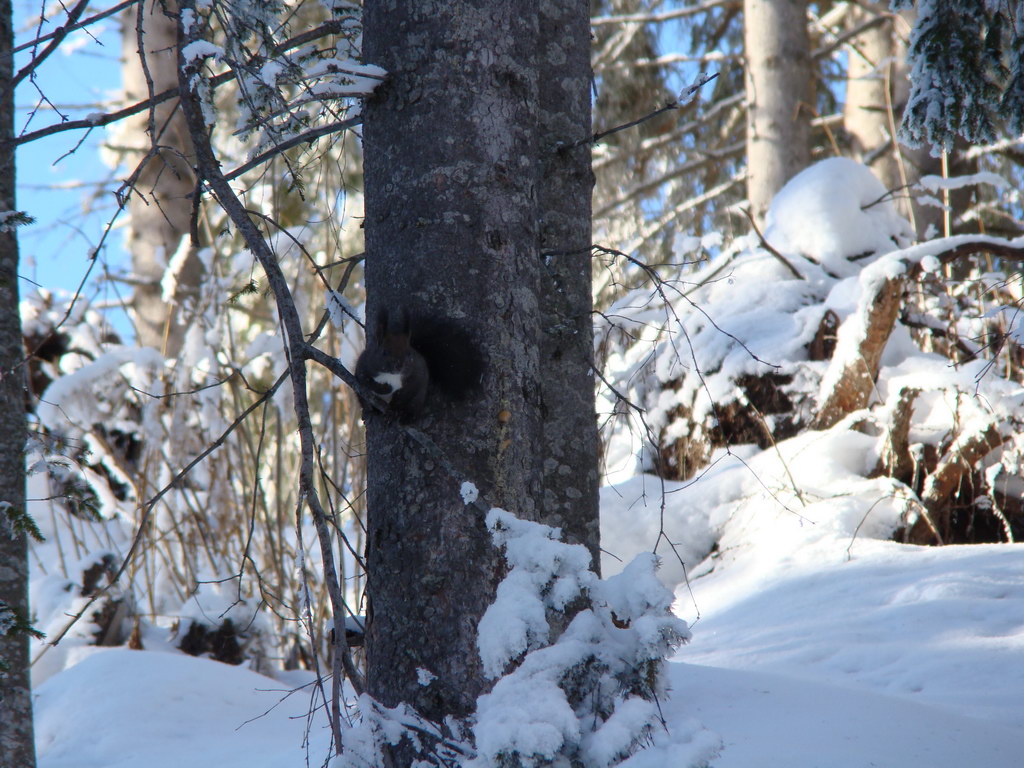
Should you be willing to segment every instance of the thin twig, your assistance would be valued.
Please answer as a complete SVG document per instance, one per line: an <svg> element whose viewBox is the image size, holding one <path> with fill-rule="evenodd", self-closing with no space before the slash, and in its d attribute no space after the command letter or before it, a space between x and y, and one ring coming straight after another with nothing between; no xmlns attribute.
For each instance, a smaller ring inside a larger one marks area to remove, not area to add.
<svg viewBox="0 0 1024 768"><path fill-rule="evenodd" d="M602 16L591 19L592 26L599 26L632 23L641 24L667 22L710 11L717 7L729 4L736 0L711 0L700 5L686 7L660 13L635 14Z"/></svg>
<svg viewBox="0 0 1024 768"><path fill-rule="evenodd" d="M761 247L785 266L792 275L797 279L804 280L804 276L776 249L768 242L758 227L750 210L745 207L742 211L749 221L753 229L759 240Z"/></svg>
<svg viewBox="0 0 1024 768"><path fill-rule="evenodd" d="M54 638L47 643L46 649L59 643L75 623L85 615L96 601L115 585L128 568L139 546L153 508L170 490L180 486L181 482L191 471L216 450L223 445L229 435L243 423L251 413L272 397L287 378L288 372L284 372L264 394L247 408L226 428L224 432L181 470L163 487L143 505L137 531L119 569L110 579L109 584L97 591L90 599L70 620Z"/></svg>
<svg viewBox="0 0 1024 768"><path fill-rule="evenodd" d="M66 36L71 32L79 18L89 5L90 0L81 0L67 12L67 22L52 33L52 38L43 50L33 57L31 61L15 74L9 86L12 90L27 77L33 74L40 65L57 49Z"/></svg>
<svg viewBox="0 0 1024 768"><path fill-rule="evenodd" d="M712 80L718 77L718 72L710 75L702 74L696 83L690 86L680 94L680 99L667 102L664 106L640 118L568 144L557 147L557 151L564 152L585 145L598 143L608 136L634 127L652 119L666 112L678 109L688 104L699 89Z"/></svg>
<svg viewBox="0 0 1024 768"><path fill-rule="evenodd" d="M310 129L289 139L277 143L271 148L261 153L242 165L224 174L225 181L231 181L289 149L304 143L310 143L323 136L349 129L362 124L362 117L355 117Z"/></svg>
<svg viewBox="0 0 1024 768"><path fill-rule="evenodd" d="M303 505L310 510L321 549L321 566L331 605L334 634L334 663L330 715L330 723L336 753L341 753L341 671L345 626L345 607L335 561L331 532L315 486L315 441L308 402L305 341L301 321L289 286L276 257L246 209L234 192L220 168L220 163L213 151L197 88L203 62L187 61L181 51L198 37L198 29L186 30L181 20L187 11L196 13L195 0L183 0L178 22L179 82L182 108L196 154L197 169L263 269L275 298L292 387L293 406L300 442L300 462L296 516L298 521Z"/></svg>
<svg viewBox="0 0 1024 768"><path fill-rule="evenodd" d="M14 48L12 53L17 53L34 47L61 34L65 35L69 33L89 26L96 22L115 14L141 1L139 0L126 0L121 3L98 13L84 20L71 25L66 24L53 31L35 38Z"/></svg>

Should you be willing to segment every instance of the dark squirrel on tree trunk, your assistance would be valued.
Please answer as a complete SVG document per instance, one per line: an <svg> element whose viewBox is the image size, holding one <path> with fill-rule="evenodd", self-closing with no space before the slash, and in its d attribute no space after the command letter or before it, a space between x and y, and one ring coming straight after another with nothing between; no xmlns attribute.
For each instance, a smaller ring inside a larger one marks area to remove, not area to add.
<svg viewBox="0 0 1024 768"><path fill-rule="evenodd" d="M385 413L397 416L402 423L410 423L423 414L429 393L436 392L452 401L462 401L479 388L483 378L485 363L478 344L469 330L456 320L420 314L412 315L404 308L393 313L383 308L378 312L372 336L368 334L367 346L358 359L354 373L362 387L375 394L386 404ZM372 407L365 399L361 398L364 414Z"/></svg>

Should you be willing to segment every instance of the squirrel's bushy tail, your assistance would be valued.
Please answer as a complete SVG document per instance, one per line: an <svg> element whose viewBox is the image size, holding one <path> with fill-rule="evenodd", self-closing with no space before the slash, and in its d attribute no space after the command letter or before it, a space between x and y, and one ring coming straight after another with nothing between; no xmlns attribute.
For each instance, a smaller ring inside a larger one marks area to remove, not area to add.
<svg viewBox="0 0 1024 768"><path fill-rule="evenodd" d="M413 317L411 324L411 346L419 352L427 362L431 385L448 397L458 400L464 400L481 387L486 361L478 342L467 326L451 318L439 318L419 315Z"/></svg>

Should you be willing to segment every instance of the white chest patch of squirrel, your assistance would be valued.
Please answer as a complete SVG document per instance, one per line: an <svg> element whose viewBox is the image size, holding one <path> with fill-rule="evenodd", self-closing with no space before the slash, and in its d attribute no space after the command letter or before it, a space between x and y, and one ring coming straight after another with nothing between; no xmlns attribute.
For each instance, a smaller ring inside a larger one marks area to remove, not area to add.
<svg viewBox="0 0 1024 768"><path fill-rule="evenodd" d="M389 402L393 394L402 388L402 377L400 373L382 373L375 376L373 381L388 388L387 394L381 394L382 399Z"/></svg>
<svg viewBox="0 0 1024 768"><path fill-rule="evenodd" d="M471 333L457 321L423 315L412 317L404 308L390 315L386 309L379 310L367 347L357 361L355 375L361 386L380 397L386 404L386 413L398 416L401 422L408 423L422 415L429 392L436 392L452 400L462 400L481 386L485 366L482 355ZM361 399L364 414L370 404Z"/></svg>

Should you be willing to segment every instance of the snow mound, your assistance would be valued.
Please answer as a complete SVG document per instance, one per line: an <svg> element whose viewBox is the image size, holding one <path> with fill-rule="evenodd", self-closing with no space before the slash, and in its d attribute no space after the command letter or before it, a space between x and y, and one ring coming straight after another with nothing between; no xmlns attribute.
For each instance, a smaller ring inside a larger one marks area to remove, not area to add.
<svg viewBox="0 0 1024 768"><path fill-rule="evenodd" d="M822 161L797 174L774 198L767 215L765 237L772 246L784 253L798 253L815 261L837 276L844 277L856 273L860 267L847 259L863 254L880 254L908 244L915 236L910 226L897 212L886 196L887 190L867 167L850 159L838 157Z"/></svg>

